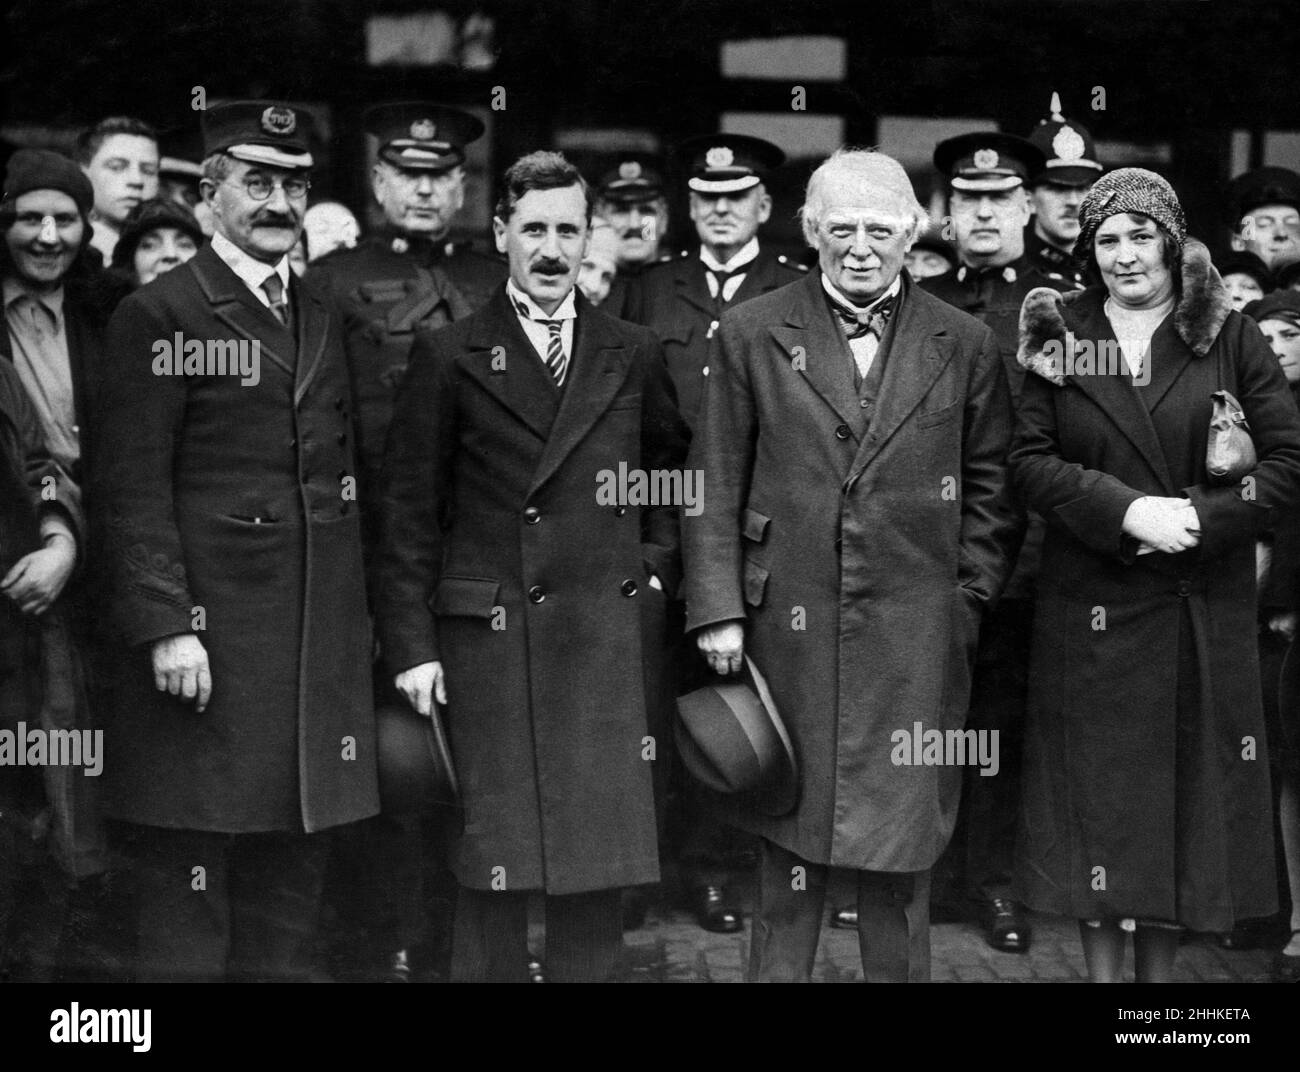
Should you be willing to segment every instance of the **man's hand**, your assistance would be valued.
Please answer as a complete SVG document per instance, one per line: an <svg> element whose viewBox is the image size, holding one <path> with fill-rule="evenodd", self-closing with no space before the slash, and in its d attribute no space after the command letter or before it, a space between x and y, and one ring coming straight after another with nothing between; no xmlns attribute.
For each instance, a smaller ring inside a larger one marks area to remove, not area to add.
<svg viewBox="0 0 1300 1072"><path fill-rule="evenodd" d="M395 685L417 712L423 716L431 716L433 709L433 701L443 705L447 704L443 669L440 662L434 661L417 665L406 670L396 676Z"/></svg>
<svg viewBox="0 0 1300 1072"><path fill-rule="evenodd" d="M1122 531L1154 550L1166 553L1177 553L1197 546L1200 541L1199 520L1190 500L1168 497L1146 496L1135 500L1129 507L1122 522Z"/></svg>
<svg viewBox="0 0 1300 1072"><path fill-rule="evenodd" d="M743 660L743 623L736 621L730 621L703 628L697 635L697 645L709 666L716 673L722 675L737 673L741 668Z"/></svg>
<svg viewBox="0 0 1300 1072"><path fill-rule="evenodd" d="M51 546L32 552L20 559L0 582L0 591L15 603L24 614L42 615L61 594L73 570L76 556L75 545L68 538L59 538Z"/></svg>
<svg viewBox="0 0 1300 1072"><path fill-rule="evenodd" d="M157 690L194 701L196 712L201 713L206 709L212 692L212 681L207 653L199 639L191 634L176 634L155 642L152 649L152 663Z"/></svg>

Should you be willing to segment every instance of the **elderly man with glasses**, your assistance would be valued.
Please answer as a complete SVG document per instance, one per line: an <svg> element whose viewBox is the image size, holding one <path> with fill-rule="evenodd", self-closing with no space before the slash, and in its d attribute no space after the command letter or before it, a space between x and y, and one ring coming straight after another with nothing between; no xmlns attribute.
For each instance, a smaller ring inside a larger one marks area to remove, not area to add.
<svg viewBox="0 0 1300 1072"><path fill-rule="evenodd" d="M210 108L203 116L206 155L202 191L216 225L212 242L191 260L125 299L110 323L102 398L102 456L91 477L105 520L113 607L124 642L104 762L109 814L131 825L138 864L139 978L157 980L306 979L324 869L325 831L378 812L370 659L352 435L352 401L339 324L323 293L290 275L287 259L301 232L312 159L306 138L307 114L271 101L243 101Z"/></svg>

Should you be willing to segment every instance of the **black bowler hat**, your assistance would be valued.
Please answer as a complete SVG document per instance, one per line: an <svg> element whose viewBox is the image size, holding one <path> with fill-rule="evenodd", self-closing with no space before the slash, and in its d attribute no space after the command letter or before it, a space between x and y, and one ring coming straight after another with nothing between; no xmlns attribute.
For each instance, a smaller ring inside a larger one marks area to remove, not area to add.
<svg viewBox="0 0 1300 1072"><path fill-rule="evenodd" d="M603 199L618 202L639 201L662 196L664 188L661 163L655 157L644 153L630 152L619 155L601 176L598 186L598 196Z"/></svg>
<svg viewBox="0 0 1300 1072"><path fill-rule="evenodd" d="M792 740L775 706L769 688L752 660L746 655L740 680L720 680L677 698L679 719L674 731L678 750L686 769L705 786L723 795L752 795L754 806L762 813L776 818L793 810L798 799L799 781L797 761Z"/></svg>
<svg viewBox="0 0 1300 1072"><path fill-rule="evenodd" d="M939 143L934 152L933 160L935 167L947 177L953 190L979 192L1008 190L1022 185L1045 167L1046 158L1041 150L1028 140L1000 132L978 132L958 136Z"/></svg>
<svg viewBox="0 0 1300 1072"><path fill-rule="evenodd" d="M379 705L376 711L376 730L379 791L383 812L398 814L425 810L437 804L454 804L458 802L459 789L438 707L431 718L421 716L406 703Z"/></svg>
<svg viewBox="0 0 1300 1072"><path fill-rule="evenodd" d="M479 138L485 132L485 126L477 117L465 111L425 101L406 101L380 104L368 108L363 115L363 125L378 141L380 158L400 168L441 172L462 164L465 158L464 147Z"/></svg>
<svg viewBox="0 0 1300 1072"><path fill-rule="evenodd" d="M1286 168L1269 166L1255 169L1239 175L1229 183L1226 192L1227 222L1235 228L1239 228L1243 218L1254 209L1267 204L1280 204L1300 208L1300 174Z"/></svg>
<svg viewBox="0 0 1300 1072"><path fill-rule="evenodd" d="M697 192L714 195L744 191L764 182L769 172L785 162L785 154L777 146L760 138L736 134L715 134L690 138L678 146L677 153L689 172L688 187Z"/></svg>
<svg viewBox="0 0 1300 1072"><path fill-rule="evenodd" d="M201 120L205 156L222 151L236 159L251 163L290 169L311 168L313 161L308 139L312 120L309 112L273 100L229 101L203 110Z"/></svg>
<svg viewBox="0 0 1300 1072"><path fill-rule="evenodd" d="M1062 114L1059 94L1054 92L1051 99L1051 115L1039 123L1028 139L1044 154L1046 160L1044 168L1030 177L1033 184L1051 182L1072 186L1086 186L1095 181L1103 171L1103 166L1096 158L1095 146L1090 132L1079 123L1065 119Z"/></svg>

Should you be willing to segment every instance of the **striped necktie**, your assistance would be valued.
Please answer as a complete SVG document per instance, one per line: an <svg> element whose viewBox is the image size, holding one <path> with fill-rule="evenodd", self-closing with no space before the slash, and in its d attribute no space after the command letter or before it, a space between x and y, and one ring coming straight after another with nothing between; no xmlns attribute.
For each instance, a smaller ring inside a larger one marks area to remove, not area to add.
<svg viewBox="0 0 1300 1072"><path fill-rule="evenodd" d="M285 328L289 328L289 309L282 280L278 274L273 272L260 284L270 300L270 310Z"/></svg>
<svg viewBox="0 0 1300 1072"><path fill-rule="evenodd" d="M545 325L548 330L545 363L555 380L557 386L562 387L566 376L569 360L564 351L562 336L563 321L558 319L538 319L533 322ZM521 302L516 301L515 306L519 315L525 319L532 319L526 306Z"/></svg>

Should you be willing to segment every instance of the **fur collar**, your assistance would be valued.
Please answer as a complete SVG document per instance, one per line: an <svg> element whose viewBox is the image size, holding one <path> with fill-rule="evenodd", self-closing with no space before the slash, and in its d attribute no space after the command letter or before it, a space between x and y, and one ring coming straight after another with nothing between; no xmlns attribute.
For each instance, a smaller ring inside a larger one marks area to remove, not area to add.
<svg viewBox="0 0 1300 1072"><path fill-rule="evenodd" d="M1077 301L1090 295L1097 301L1104 300L1104 288L1092 288L1063 295L1050 288L1038 287L1027 294L1022 305L1017 360L1021 366L1060 386L1064 384L1064 354L1073 350L1074 333L1067 327L1064 314ZM1203 357L1211 348L1232 309L1230 298L1204 244L1189 237L1184 246L1181 268L1181 286L1174 313L1174 326L1178 335L1197 357ZM1060 345L1049 346L1054 341Z"/></svg>

